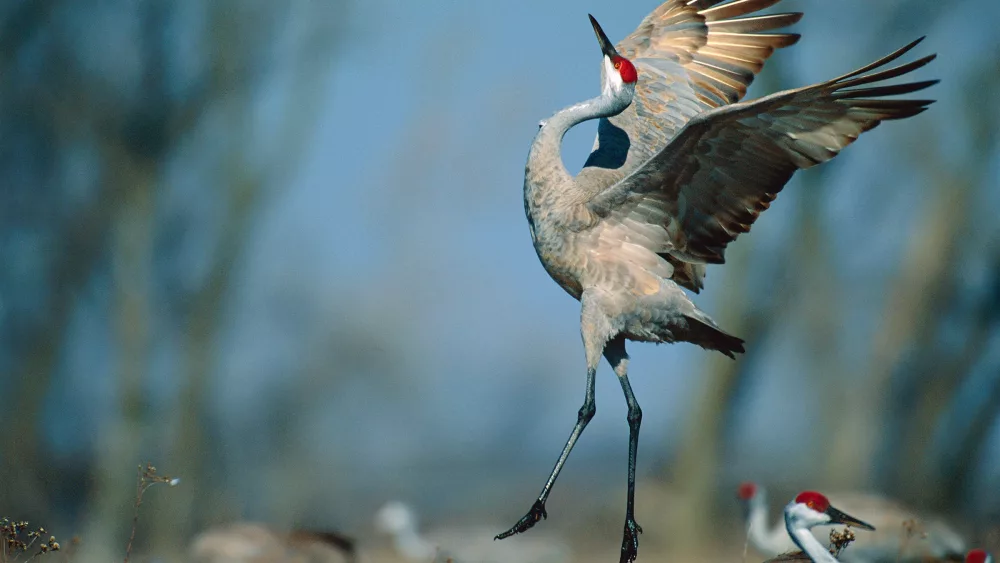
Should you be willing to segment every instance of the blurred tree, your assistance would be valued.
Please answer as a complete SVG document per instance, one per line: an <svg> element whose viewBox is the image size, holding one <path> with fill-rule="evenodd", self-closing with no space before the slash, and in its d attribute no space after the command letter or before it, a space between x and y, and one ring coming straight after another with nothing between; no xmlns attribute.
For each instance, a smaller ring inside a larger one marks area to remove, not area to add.
<svg viewBox="0 0 1000 563"><path fill-rule="evenodd" d="M987 158L974 158L950 164L928 145L919 159L939 194L928 210L933 216L924 222L921 236L914 239L912 255L927 263L911 268L910 278L937 285L920 291L920 299L929 307L903 359L895 365L885 417L880 485L898 494L940 509L955 509L965 489L961 485L977 465L978 455L995 421L994 414L1000 405L997 389L984 380L977 380L978 394L961 396L986 356L997 327L1000 286L996 284L998 235L996 228L986 228L973 218L977 206L996 186L991 176L993 163ZM970 85L962 89L968 98L962 106L963 128L969 135L969 143L987 155L1000 152L1000 113L981 97L1000 88L1000 71L991 73L974 72L963 78ZM964 275L977 262L985 263L987 281L982 288ZM947 427L946 440L935 440ZM956 331L962 336L959 342L952 334ZM970 404L968 396L982 402ZM956 425L955 418L966 421Z"/></svg>
<svg viewBox="0 0 1000 563"><path fill-rule="evenodd" d="M117 404L104 423L91 466L77 469L77 484L90 483L86 545L117 550L128 522L131 473L144 456L154 454L169 461L174 475L200 476L210 455L201 419L204 382L214 367L217 341L231 283L261 203L295 171L324 94L336 39L343 35L345 2L187 1L169 3L147 0L96 4L61 1L20 2L0 12L0 116L0 170L6 185L0 196L0 252L7 267L0 275L3 321L0 336L0 364L5 372L0 419L7 430L0 439L0 503L38 517L59 509L51 503L52 484L66 478L52 462L39 434L41 406L51 387L71 320L88 285L111 297ZM159 546L175 548L201 524L213 482L191 478L160 501L169 525L156 527ZM153 350L176 345L179 392L172 420L153 420L146 395Z"/></svg>

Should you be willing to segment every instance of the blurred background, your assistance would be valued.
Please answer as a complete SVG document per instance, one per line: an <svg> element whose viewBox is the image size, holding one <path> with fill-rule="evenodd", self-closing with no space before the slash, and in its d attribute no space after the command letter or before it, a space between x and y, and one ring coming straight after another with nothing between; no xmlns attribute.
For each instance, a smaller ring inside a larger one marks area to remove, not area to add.
<svg viewBox="0 0 1000 563"><path fill-rule="evenodd" d="M427 531L481 525L486 538L515 522L532 503L575 419L586 381L577 303L546 276L531 247L522 204L523 165L539 119L598 92L600 55L585 14L592 12L615 42L631 32L658 0L457 2L215 0L135 1L9 0L0 11L0 515L38 523L61 536L82 538L77 561L120 559L131 528L137 465L149 461L182 484L146 493L134 547L146 560L183 561L192 537L216 524L249 519L273 526L334 530L357 539L363 559L388 561L393 552L372 521L378 508L391 499L409 503ZM1000 542L992 530L1000 521L1000 159L1000 4L991 0L785 1L778 8L804 11L800 43L773 56L748 97L831 78L869 62L922 35L929 36L907 60L936 51L940 57L915 77L943 79L929 93L940 101L920 117L879 127L830 163L797 175L752 231L729 248L725 267L709 266L706 288L695 300L726 329L748 340L748 353L734 362L691 345L632 345L632 382L644 410L637 501L644 559L738 560L745 544L734 486L747 478L769 486L773 513L799 490L872 490L948 516L972 539ZM615 560L624 512L627 435L624 399L609 367L600 366L598 409L547 504L550 518L528 534L495 545L519 544L535 536L566 544L575 561ZM597 125L574 128L563 145L566 164L575 173L585 159Z"/></svg>

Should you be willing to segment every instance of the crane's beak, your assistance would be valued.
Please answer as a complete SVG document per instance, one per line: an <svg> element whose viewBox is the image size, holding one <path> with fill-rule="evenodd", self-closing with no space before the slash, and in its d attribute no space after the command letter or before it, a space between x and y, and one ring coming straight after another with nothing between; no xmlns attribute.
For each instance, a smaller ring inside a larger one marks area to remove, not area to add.
<svg viewBox="0 0 1000 563"><path fill-rule="evenodd" d="M876 529L871 525L830 506L825 512L831 519L830 524L843 524L848 526L871 531Z"/></svg>
<svg viewBox="0 0 1000 563"><path fill-rule="evenodd" d="M608 38L599 24L592 15L588 14L603 53L605 55L609 57L616 57L618 54L614 46Z"/></svg>

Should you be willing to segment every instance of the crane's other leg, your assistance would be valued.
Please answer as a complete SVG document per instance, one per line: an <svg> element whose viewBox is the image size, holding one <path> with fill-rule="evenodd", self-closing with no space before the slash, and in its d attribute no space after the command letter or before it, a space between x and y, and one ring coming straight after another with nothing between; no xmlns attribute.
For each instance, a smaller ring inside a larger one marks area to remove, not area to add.
<svg viewBox="0 0 1000 563"><path fill-rule="evenodd" d="M542 519L547 517L545 503L555 482L576 442L596 411L595 398L595 386L596 366L588 366L587 375L587 384L584 402L579 410L576 423L539 496L527 514L508 530L498 535L493 539L503 539L529 529Z"/></svg>
<svg viewBox="0 0 1000 563"><path fill-rule="evenodd" d="M628 408L627 418L629 429L628 473L626 518L621 551L620 563L630 563L636 560L638 548L638 535L643 531L635 520L634 511L635 473L639 430L642 417L642 412L636 400L627 377L628 356L625 347L625 340L623 336L618 336L609 342L604 353L606 359L611 365L618 376L624 393Z"/></svg>
<svg viewBox="0 0 1000 563"><path fill-rule="evenodd" d="M605 317L597 312L593 298L586 293L581 298L582 310L582 332L587 362L587 381L584 401L578 412L577 421L539 496L527 514L508 530L498 535L493 539L503 539L528 530L543 518L547 518L545 503L556 480L578 439L596 412L595 393L596 371L604 345L610 331L610 325Z"/></svg>

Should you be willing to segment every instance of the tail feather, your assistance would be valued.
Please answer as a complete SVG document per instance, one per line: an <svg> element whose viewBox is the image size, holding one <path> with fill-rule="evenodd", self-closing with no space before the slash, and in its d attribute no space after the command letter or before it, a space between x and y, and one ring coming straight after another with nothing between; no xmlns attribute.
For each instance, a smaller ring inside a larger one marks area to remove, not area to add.
<svg viewBox="0 0 1000 563"><path fill-rule="evenodd" d="M745 353L744 340L722 331L711 319L706 316L702 319L685 315L688 321L688 332L686 340L698 345L705 349L718 351L735 360L735 353Z"/></svg>

